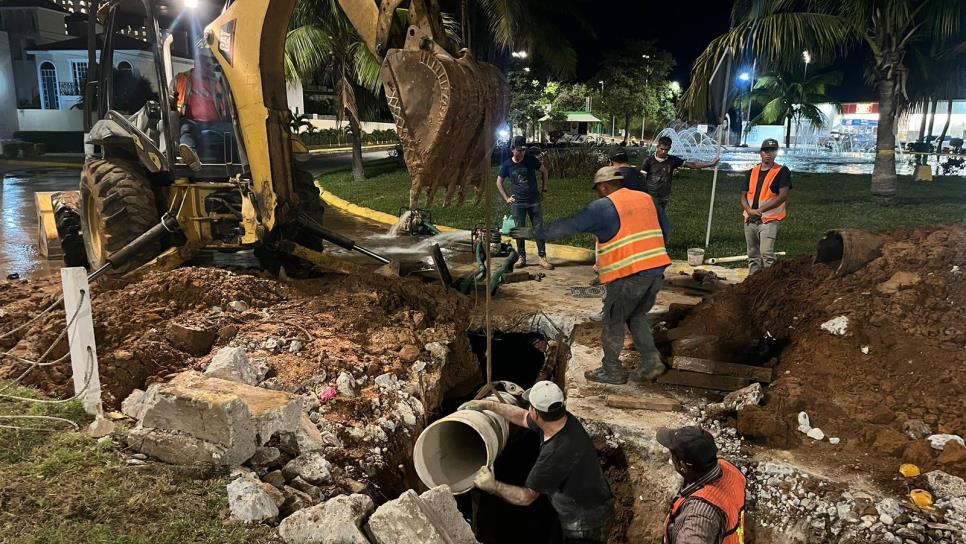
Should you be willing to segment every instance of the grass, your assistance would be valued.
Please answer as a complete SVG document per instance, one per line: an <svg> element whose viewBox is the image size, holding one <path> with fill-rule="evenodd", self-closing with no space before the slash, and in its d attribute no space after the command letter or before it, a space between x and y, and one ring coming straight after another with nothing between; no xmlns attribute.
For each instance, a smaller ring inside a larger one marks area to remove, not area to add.
<svg viewBox="0 0 966 544"><path fill-rule="evenodd" d="M126 465L113 444L102 445L82 432L66 431L48 432L0 429L0 542L15 544L37 543L158 544L246 542L256 543L279 542L272 529L264 526L247 527L229 519L226 489L228 478L223 472L212 469L173 466L158 463L136 466ZM90 420L77 402L62 404L43 404L0 399L0 415L27 414L63 417L79 423L82 430ZM0 423L24 426L65 427L60 425L28 420L4 420ZM4 393L23 397L42 398L35 389L15 387ZM123 431L115 433L114 442L123 444Z"/></svg>
<svg viewBox="0 0 966 544"><path fill-rule="evenodd" d="M872 202L869 195L870 175L793 173L793 185L788 204L789 215L783 224L778 239L778 250L787 252L789 256L813 253L818 240L830 228L859 228L874 231L890 231L902 227L963 222L966 203L966 177L940 177L932 182L914 182L911 177L900 177L896 204L883 207ZM339 171L323 175L318 181L324 188L351 202L395 215L400 207L408 207L409 175L393 160L379 160L366 163L368 179L356 183L348 172ZM673 194L668 211L674 226L669 249L673 258L685 260L687 247L703 247L712 181L712 171L680 170L675 177ZM744 172L721 171L718 176L709 256L743 255L746 251L739 200ZM550 178L548 198L544 206L545 221L552 221L576 212L595 197L587 180ZM485 207L469 205L442 207L438 201L431 210L436 223L462 228L470 228L484 221ZM593 237L583 235L558 242L593 248ZM495 199L494 215L497 220L510 211L508 206ZM497 178L495 168L491 179Z"/></svg>

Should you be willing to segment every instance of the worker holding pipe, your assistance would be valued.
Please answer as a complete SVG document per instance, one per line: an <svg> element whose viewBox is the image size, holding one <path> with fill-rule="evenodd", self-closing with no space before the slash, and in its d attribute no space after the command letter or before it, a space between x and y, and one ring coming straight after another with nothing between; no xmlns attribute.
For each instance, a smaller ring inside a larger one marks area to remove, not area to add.
<svg viewBox="0 0 966 544"><path fill-rule="evenodd" d="M565 544L594 544L603 542L603 526L612 511L614 499L601 467L592 439L579 421L566 410L564 394L556 384L550 381L540 381L524 393L524 399L530 404L528 409L493 401L477 400L464 404L460 409L489 410L503 417L511 423L535 432L540 438L540 451L523 487L498 482L489 467L484 466L475 476L474 485L485 492L493 494L514 505L529 506L542 494L547 494L559 518Z"/></svg>
<svg viewBox="0 0 966 544"><path fill-rule="evenodd" d="M628 376L618 359L624 343L625 327L630 329L635 348L641 355L639 366L630 376L633 381L642 382L653 380L666 370L654 342L647 315L663 285L664 269L672 263L665 248L666 223L663 211L647 193L623 188L623 175L618 167L608 166L596 171L593 186L599 198L574 215L534 229L524 228L511 229L511 236L551 240L583 232L596 235L600 281L606 286L602 320L602 345L604 354L601 367L584 373L587 380L611 384L627 383Z"/></svg>
<svg viewBox="0 0 966 544"><path fill-rule="evenodd" d="M744 227L749 265L749 274L753 274L764 268L772 266L776 260L775 247L779 227L787 215L786 203L791 185L791 176L788 168L775 162L779 145L777 140L769 138L762 142L760 150L761 162L749 172L741 193L741 204L743 209Z"/></svg>
<svg viewBox="0 0 966 544"><path fill-rule="evenodd" d="M730 462L717 457L718 450L713 438L708 431L696 426L688 426L675 429L662 428L657 431L657 441L669 450L674 468L683 478L682 488L673 499L665 525L665 544L740 544L744 542L744 527L746 480L742 472Z"/></svg>

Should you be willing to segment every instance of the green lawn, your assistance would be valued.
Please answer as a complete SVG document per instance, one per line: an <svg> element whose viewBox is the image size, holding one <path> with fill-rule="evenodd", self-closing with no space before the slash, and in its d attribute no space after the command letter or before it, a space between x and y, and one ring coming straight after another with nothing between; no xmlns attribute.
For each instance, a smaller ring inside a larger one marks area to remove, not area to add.
<svg viewBox="0 0 966 544"><path fill-rule="evenodd" d="M932 182L914 182L911 177L900 177L898 198L895 206L883 207L872 203L869 197L870 176L847 174L810 174L793 172L793 187L788 206L789 216L782 226L777 248L793 255L813 252L820 237L830 228L859 228L877 231L890 231L898 227L962 222L966 216L966 177L938 177ZM349 173L341 171L323 175L318 181L324 188L356 204L393 214L401 207L408 207L409 175L392 161L381 160L367 163L367 180L355 183ZM671 255L677 259L685 259L687 248L703 246L713 172L681 170L677 173L669 211L674 227L670 245ZM745 252L739 197L743 173L720 171L718 180L709 256L737 255ZM547 220L557 219L577 211L595 197L588 180L551 178L544 213ZM485 207L469 205L442 207L438 201L431 210L437 223L462 228L470 228L483 222ZM581 236L560 242L593 248L592 236ZM510 212L508 206L496 200L494 215L499 218Z"/></svg>

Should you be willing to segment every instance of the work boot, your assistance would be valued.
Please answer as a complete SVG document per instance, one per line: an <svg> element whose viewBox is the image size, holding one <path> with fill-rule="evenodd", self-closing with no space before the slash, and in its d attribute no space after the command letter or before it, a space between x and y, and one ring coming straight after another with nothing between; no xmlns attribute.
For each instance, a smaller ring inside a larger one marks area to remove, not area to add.
<svg viewBox="0 0 966 544"><path fill-rule="evenodd" d="M520 254L519 259L515 266L518 268L522 268L527 266L527 259L525 254Z"/></svg>
<svg viewBox="0 0 966 544"><path fill-rule="evenodd" d="M613 374L609 373L602 367L596 369L585 371L584 375L587 380L600 383L619 385L627 383L627 376L622 372L619 374Z"/></svg>
<svg viewBox="0 0 966 544"><path fill-rule="evenodd" d="M553 265L547 260L545 256L540 256L538 260L538 263L540 267L546 270L552 270L554 269L554 265Z"/></svg>
<svg viewBox="0 0 966 544"><path fill-rule="evenodd" d="M666 365L662 362L659 354L655 354L647 359L642 358L636 369L630 374L630 379L637 383L642 383L651 382L667 370Z"/></svg>
<svg viewBox="0 0 966 544"><path fill-rule="evenodd" d="M184 162L191 170L196 172L201 170L202 165L200 159L196 151L186 144L180 144L179 149L180 156Z"/></svg>

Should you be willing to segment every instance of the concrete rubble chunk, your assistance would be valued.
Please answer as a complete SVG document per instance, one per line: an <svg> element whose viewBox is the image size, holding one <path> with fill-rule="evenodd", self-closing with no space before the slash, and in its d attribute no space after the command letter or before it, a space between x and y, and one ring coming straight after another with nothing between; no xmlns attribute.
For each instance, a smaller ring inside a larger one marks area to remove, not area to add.
<svg viewBox="0 0 966 544"><path fill-rule="evenodd" d="M910 419L903 422L902 428L903 433L915 440L922 439L932 434L932 431L929 425L920 419Z"/></svg>
<svg viewBox="0 0 966 544"><path fill-rule="evenodd" d="M259 447L247 462L248 465L255 467L265 466L273 463L280 458L281 454L280 449L273 447Z"/></svg>
<svg viewBox="0 0 966 544"><path fill-rule="evenodd" d="M299 456L291 460L283 467L282 472L286 479L293 480L298 477L314 485L320 485L328 482L331 478L331 474L332 464L319 452L311 452Z"/></svg>
<svg viewBox="0 0 966 544"><path fill-rule="evenodd" d="M367 526L375 544L405 544L417 542L424 544L468 544L477 543L469 526L457 510L455 499L447 486L441 486L428 491L421 496L409 489L398 498L381 505L369 519Z"/></svg>
<svg viewBox="0 0 966 544"><path fill-rule="evenodd" d="M278 516L279 511L273 496L266 492L261 485L241 476L227 485L229 505L232 518L248 523L255 523L273 519Z"/></svg>
<svg viewBox="0 0 966 544"><path fill-rule="evenodd" d="M240 300L235 300L237 301L232 301L227 304L228 308L234 311L239 312L243 312L247 311L250 307L248 303L244 301Z"/></svg>
<svg viewBox="0 0 966 544"><path fill-rule="evenodd" d="M280 488L284 486L286 481L284 476L280 470L275 470L266 474L262 479L265 482Z"/></svg>
<svg viewBox="0 0 966 544"><path fill-rule="evenodd" d="M321 504L297 511L284 519L279 526L279 533L285 544L370 544L360 527L366 516L373 511L374 504L367 495L354 494L337 496Z"/></svg>
<svg viewBox="0 0 966 544"><path fill-rule="evenodd" d="M210 328L205 328L197 326L177 323L169 323L166 329L166 338L171 345L180 350L194 356L200 356L208 354L217 335L217 330Z"/></svg>
<svg viewBox="0 0 966 544"><path fill-rule="evenodd" d="M252 385L256 385L261 381L258 370L250 361L244 348L238 347L226 347L219 350L212 359L205 372L206 376Z"/></svg>
<svg viewBox="0 0 966 544"><path fill-rule="evenodd" d="M966 443L963 438L957 435L947 434L934 434L927 437L930 442L930 446L934 449L941 451L945 448L946 444L952 441L958 442L960 446L966 447Z"/></svg>
<svg viewBox="0 0 966 544"><path fill-rule="evenodd" d="M144 407L143 403L145 394L145 391L138 389L134 389L126 399L122 403L121 408L121 412L125 415L133 419L138 420L142 418L143 409Z"/></svg>
<svg viewBox="0 0 966 544"><path fill-rule="evenodd" d="M849 320L845 315L833 318L821 324L819 328L837 336L843 336L848 332Z"/></svg>
<svg viewBox="0 0 966 544"><path fill-rule="evenodd" d="M748 386L730 393L724 397L723 402L726 409L733 411L738 411L747 406L758 405L763 397L762 387L760 383L754 383Z"/></svg>
<svg viewBox="0 0 966 544"><path fill-rule="evenodd" d="M429 352L436 361L443 362L447 360L450 350L447 344L439 342L430 342L425 345L424 349Z"/></svg>
<svg viewBox="0 0 966 544"><path fill-rule="evenodd" d="M284 486L280 488L285 498L284 502L280 508L280 513L283 518L287 517L300 510L313 506L315 502L311 496L303 492L289 486Z"/></svg>
<svg viewBox="0 0 966 544"><path fill-rule="evenodd" d="M966 497L966 481L959 477L938 470L934 470L925 474L926 479L930 488L937 499L951 499L961 497Z"/></svg>
<svg viewBox="0 0 966 544"><path fill-rule="evenodd" d="M357 384L353 376L346 371L341 372L336 381L336 387L339 393L340 394L347 397L354 397L356 393L355 389Z"/></svg>
<svg viewBox="0 0 966 544"><path fill-rule="evenodd" d="M280 434L280 445L284 450L292 455L297 455L321 450L328 445L331 445L308 416L302 413L298 427L292 432L284 432ZM338 446L341 447L341 441Z"/></svg>
<svg viewBox="0 0 966 544"><path fill-rule="evenodd" d="M819 428L812 428L805 434L810 438L819 441L823 440L825 436L824 432Z"/></svg>
<svg viewBox="0 0 966 544"><path fill-rule="evenodd" d="M255 454L257 447L265 444L276 434L297 433L301 424L301 405L297 396L204 376L199 373L190 371L178 374L169 383L153 384L144 395L141 421L130 433L132 445L135 449L166 462L177 464L205 463L231 466L245 462Z"/></svg>

